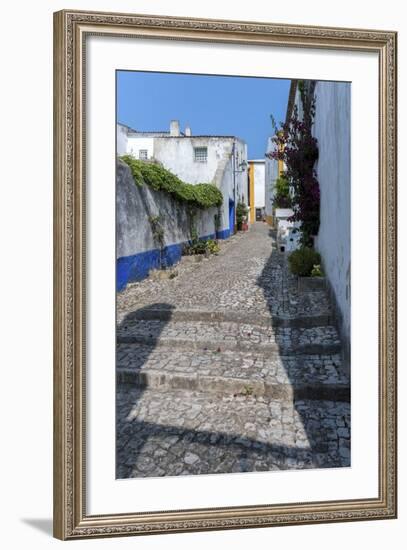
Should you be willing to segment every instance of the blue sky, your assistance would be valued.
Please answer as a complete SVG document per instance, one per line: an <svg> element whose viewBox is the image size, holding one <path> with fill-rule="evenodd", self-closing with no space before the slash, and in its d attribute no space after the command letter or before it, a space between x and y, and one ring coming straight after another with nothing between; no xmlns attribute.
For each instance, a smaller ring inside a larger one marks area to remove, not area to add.
<svg viewBox="0 0 407 550"><path fill-rule="evenodd" d="M273 115L277 122L284 120L287 104L290 81L281 79L242 77L233 77L124 71L117 71L117 121L141 131L167 130L171 119L179 119L182 131L188 123L194 135L232 135L242 138L248 145L248 159L264 158L267 139L273 132L270 115Z"/></svg>

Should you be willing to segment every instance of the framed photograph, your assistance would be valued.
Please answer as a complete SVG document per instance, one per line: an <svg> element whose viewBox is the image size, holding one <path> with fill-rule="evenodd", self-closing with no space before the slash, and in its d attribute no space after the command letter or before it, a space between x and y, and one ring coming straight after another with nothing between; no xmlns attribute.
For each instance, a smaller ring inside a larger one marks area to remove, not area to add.
<svg viewBox="0 0 407 550"><path fill-rule="evenodd" d="M396 518L396 32L64 10L54 15L54 535L64 539Z"/></svg>

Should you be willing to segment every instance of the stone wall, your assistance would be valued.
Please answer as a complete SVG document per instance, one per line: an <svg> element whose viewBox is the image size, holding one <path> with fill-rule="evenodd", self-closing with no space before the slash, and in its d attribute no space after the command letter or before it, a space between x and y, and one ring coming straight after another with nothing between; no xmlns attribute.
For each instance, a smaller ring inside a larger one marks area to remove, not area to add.
<svg viewBox="0 0 407 550"><path fill-rule="evenodd" d="M182 245L190 239L190 220L185 205L174 200L167 193L153 190L147 185L137 186L134 182L130 169L126 164L119 160L117 164L116 191L116 246L117 268L117 289L122 291L129 282L144 279L148 274L149 270L160 267L160 261L169 266L180 260L182 249ZM221 216L221 223L217 235L215 229L215 215L219 213L216 207L205 210L199 210L196 219L196 227L200 238L225 238L229 236L229 221L227 213ZM159 244L155 241L149 217L160 216L164 234L164 248L161 252ZM221 208L227 212L228 202L224 202ZM223 192L225 201L226 192Z"/></svg>

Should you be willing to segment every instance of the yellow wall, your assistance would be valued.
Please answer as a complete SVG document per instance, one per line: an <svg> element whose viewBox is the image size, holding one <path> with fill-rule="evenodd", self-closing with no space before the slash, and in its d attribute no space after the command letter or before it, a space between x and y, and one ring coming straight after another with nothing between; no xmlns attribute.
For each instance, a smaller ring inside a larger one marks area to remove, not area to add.
<svg viewBox="0 0 407 550"><path fill-rule="evenodd" d="M253 163L249 163L249 183L250 189L249 194L250 198L249 213L249 222L252 223L255 221L255 208L254 187L254 165Z"/></svg>
<svg viewBox="0 0 407 550"><path fill-rule="evenodd" d="M284 169L283 164L283 160L279 159L278 162L278 175L280 178L282 174Z"/></svg>
<svg viewBox="0 0 407 550"><path fill-rule="evenodd" d="M278 162L278 177L282 177L281 176L283 172L284 168L283 160L279 159ZM284 146L281 144L279 147L279 152L283 152L284 150Z"/></svg>
<svg viewBox="0 0 407 550"><path fill-rule="evenodd" d="M276 162L278 162L278 178L279 176L280 178L284 171L284 165L283 160L280 159ZM266 220L267 224L273 227L274 227L274 208L273 211L273 215L268 215L266 216Z"/></svg>

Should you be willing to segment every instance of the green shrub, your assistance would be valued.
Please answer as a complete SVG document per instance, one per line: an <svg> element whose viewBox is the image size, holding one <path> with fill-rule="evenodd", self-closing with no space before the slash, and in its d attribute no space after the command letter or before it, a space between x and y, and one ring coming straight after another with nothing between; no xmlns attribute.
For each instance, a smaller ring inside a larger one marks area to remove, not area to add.
<svg viewBox="0 0 407 550"><path fill-rule="evenodd" d="M186 244L183 245L182 254L183 255L189 256L194 255L204 254L206 250L206 245L205 241L201 241L197 240L199 241L190 242Z"/></svg>
<svg viewBox="0 0 407 550"><path fill-rule="evenodd" d="M315 265L319 265L321 262L321 258L320 254L313 249L306 247L302 247L292 252L288 257L288 260L291 272L295 275L302 276L310 276Z"/></svg>
<svg viewBox="0 0 407 550"><path fill-rule="evenodd" d="M207 245L207 250L212 254L218 254L220 250L220 247L217 241L212 239L209 239L206 241Z"/></svg>
<svg viewBox="0 0 407 550"><path fill-rule="evenodd" d="M184 255L189 255L212 254L217 254L220 250L218 242L209 238L208 240L200 240L192 241L189 243L184 245L182 253Z"/></svg>
<svg viewBox="0 0 407 550"><path fill-rule="evenodd" d="M276 208L291 208L292 204L292 200L290 195L289 184L288 180L283 174L275 181L274 193L273 206Z"/></svg>
<svg viewBox="0 0 407 550"><path fill-rule="evenodd" d="M187 204L193 206L205 209L222 205L223 199L222 193L214 184L202 183L194 185L184 182L160 164L138 160L130 155L125 155L119 158L128 165L130 169L136 184L140 186L146 184L156 191L163 191L168 193L176 200Z"/></svg>

